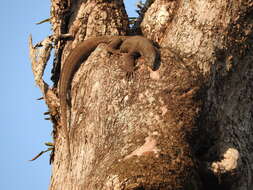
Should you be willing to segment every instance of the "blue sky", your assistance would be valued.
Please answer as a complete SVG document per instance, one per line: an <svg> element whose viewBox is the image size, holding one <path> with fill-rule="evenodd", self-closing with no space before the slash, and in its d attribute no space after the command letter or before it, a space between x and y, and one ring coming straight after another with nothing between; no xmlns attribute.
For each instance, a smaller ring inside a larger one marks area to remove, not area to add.
<svg viewBox="0 0 253 190"><path fill-rule="evenodd" d="M0 136L0 146L1 150L0 163L0 189L5 190L15 190L19 189L32 190L43 190L48 189L49 182L51 174L51 167L49 164L49 154L42 155L40 158L33 162L27 161L46 148L44 142L51 141L51 137L52 125L50 121L45 121L43 113L48 110L43 101L36 101L42 95L34 82L29 59L28 42L28 36L32 33L34 42L38 42L50 34L50 25L47 23L39 25L35 25L35 23L49 17L50 11L50 0L8 0L0 2L3 8L0 12L1 24L1 28L0 32L1 36L0 76L1 86L0 103L1 107L0 111L1 125L2 130ZM134 15L134 7L136 0L125 0L126 6L130 17Z"/></svg>

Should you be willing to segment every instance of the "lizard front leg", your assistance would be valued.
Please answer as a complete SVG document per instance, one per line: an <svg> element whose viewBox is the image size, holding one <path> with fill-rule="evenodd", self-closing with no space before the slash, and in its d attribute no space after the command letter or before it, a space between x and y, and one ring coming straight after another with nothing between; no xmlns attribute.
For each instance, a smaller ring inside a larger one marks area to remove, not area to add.
<svg viewBox="0 0 253 190"><path fill-rule="evenodd" d="M135 61L135 57L133 53L125 53L123 56L123 65L121 66L123 70L124 70L128 73L133 73L134 71Z"/></svg>

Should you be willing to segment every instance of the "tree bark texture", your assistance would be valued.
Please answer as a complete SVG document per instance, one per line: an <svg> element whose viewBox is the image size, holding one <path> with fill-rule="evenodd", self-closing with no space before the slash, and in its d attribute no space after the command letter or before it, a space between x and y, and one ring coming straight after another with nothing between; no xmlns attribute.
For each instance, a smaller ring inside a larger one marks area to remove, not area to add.
<svg viewBox="0 0 253 190"><path fill-rule="evenodd" d="M248 0L155 0L148 7L140 26L140 30L144 36L154 41L160 52L160 65L157 71L150 70L139 58L134 72L130 77L122 68L122 55L108 53L105 44L100 44L97 48L80 67L73 78L71 86L71 107L68 114L70 133L70 142L71 158L68 160L62 126L56 126L55 137L55 150L50 189L55 190L63 189L68 190L157 190L180 190L216 189L231 190L248 190L253 189L252 179L253 163L252 149L253 91L253 70L252 66L253 56L252 46L253 38L253 2ZM134 32L128 26L128 19L122 0L51 0L51 22L54 35L69 33L74 37L70 40L59 40L55 45L55 54L53 74L54 86L57 87L61 66L69 52L83 40L92 36L115 35L127 35Z"/></svg>

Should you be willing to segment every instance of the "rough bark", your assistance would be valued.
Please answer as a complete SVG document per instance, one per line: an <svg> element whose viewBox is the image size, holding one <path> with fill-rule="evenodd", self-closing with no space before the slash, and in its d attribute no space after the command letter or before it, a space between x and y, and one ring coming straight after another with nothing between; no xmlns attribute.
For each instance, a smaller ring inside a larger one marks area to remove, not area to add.
<svg viewBox="0 0 253 190"><path fill-rule="evenodd" d="M71 160L66 159L65 142L62 128L58 125L55 132L55 152L50 190L63 189L88 190L164 189L172 190L183 189L213 189L250 190L252 186L252 121L253 117L252 94L253 89L252 52L253 3L249 0L216 0L212 1L194 0L155 0L145 14L140 27L143 35L157 43L161 57L159 70L151 71L139 59L133 76L128 77L122 67L122 56L108 53L105 44L100 44L79 69L72 80L71 95L71 110L68 118L71 122L70 135ZM53 74L56 88L60 71L60 63L64 63L66 56L79 42L90 36L113 35L125 35L129 33L127 17L122 0L108 0L66 1L52 0L51 22L54 34L70 33L74 39L67 41L60 39L57 43Z"/></svg>

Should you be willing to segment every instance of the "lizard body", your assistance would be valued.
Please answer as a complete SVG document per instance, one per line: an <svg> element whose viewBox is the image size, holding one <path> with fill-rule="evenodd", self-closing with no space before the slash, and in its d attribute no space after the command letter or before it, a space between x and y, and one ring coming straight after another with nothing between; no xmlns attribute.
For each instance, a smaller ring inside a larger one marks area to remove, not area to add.
<svg viewBox="0 0 253 190"><path fill-rule="evenodd" d="M134 60L136 55L140 55L145 60L145 64L151 68L153 71L155 68L155 64L157 57L157 52L151 41L144 37L140 36L131 36L122 42L122 43L120 47L120 52L122 53L126 53L123 58L125 67L127 67L129 68L125 71L131 72L133 71L134 65Z"/></svg>
<svg viewBox="0 0 253 190"><path fill-rule="evenodd" d="M72 79L75 72L78 68L83 60L87 59L88 57L96 48L100 43L105 43L109 44L108 46L108 50L114 52L113 49L120 47L120 52L125 53L123 59L126 66L126 72L132 72L134 67L134 60L137 53L142 57L143 57L146 63L153 69L157 55L156 49L154 47L151 41L141 36L103 36L101 37L95 37L82 41L77 47L73 49L66 59L62 68L60 78L59 94L61 110L61 125L63 126L67 144L68 149L68 153L70 156L69 139L68 127L67 118L67 111L68 105L70 101L68 97L68 91L70 88Z"/></svg>

